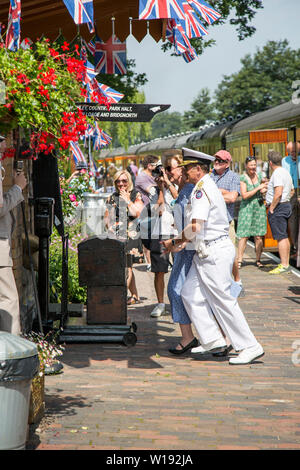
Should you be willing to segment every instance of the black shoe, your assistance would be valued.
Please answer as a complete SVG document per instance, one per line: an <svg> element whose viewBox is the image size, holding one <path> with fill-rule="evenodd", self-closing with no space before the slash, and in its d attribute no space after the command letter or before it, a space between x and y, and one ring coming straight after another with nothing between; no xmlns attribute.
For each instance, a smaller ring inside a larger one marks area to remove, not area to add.
<svg viewBox="0 0 300 470"><path fill-rule="evenodd" d="M169 352L175 355L180 355L184 353L190 349L194 347L200 346L199 345L199 343L197 339L198 338L194 338L189 344L184 347L183 347L181 343L179 343L182 349L178 349L174 348L169 349Z"/></svg>
<svg viewBox="0 0 300 470"><path fill-rule="evenodd" d="M211 354L215 357L223 357L227 356L229 352L233 349L232 345L227 346L224 350L224 351L219 352Z"/></svg>

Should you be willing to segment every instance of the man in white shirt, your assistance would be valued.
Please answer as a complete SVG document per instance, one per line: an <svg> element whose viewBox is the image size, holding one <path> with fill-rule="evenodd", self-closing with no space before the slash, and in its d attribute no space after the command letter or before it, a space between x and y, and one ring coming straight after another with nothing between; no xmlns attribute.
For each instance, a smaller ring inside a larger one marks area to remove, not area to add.
<svg viewBox="0 0 300 470"><path fill-rule="evenodd" d="M279 274L290 271L289 261L290 253L290 242L288 236L288 220L292 213L290 200L292 195L294 194L293 182L291 176L288 171L281 166L282 156L277 152L272 150L268 154L268 159L270 168L273 172L268 185L268 190L266 196L266 203L269 208L268 219L271 229L273 238L278 241L278 249L281 263L274 269L269 272L271 274Z"/></svg>
<svg viewBox="0 0 300 470"><path fill-rule="evenodd" d="M209 164L215 158L189 149L183 149L183 163L190 182L196 185L191 195L187 218L187 224L182 233L172 240L162 242L167 251L179 251L185 247L188 242L192 241L196 253L193 258L193 262L181 292L181 296L187 312L197 331L201 345L192 349L191 353L201 355L222 352L228 348L224 337L223 332L230 341L234 349L239 352L238 356L230 358L229 364L249 364L264 354L264 350L252 333L235 297L231 295L232 273L232 268L235 257L235 248L229 237L229 225L226 206L223 196L214 182L209 175Z"/></svg>

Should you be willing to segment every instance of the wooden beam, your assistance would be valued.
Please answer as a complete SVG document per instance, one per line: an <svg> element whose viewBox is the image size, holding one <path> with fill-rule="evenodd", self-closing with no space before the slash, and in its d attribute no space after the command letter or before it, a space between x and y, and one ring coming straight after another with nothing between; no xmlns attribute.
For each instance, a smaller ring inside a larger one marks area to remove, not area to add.
<svg viewBox="0 0 300 470"><path fill-rule="evenodd" d="M77 27L74 23L62 0L22 0L22 11L21 32L22 38L29 37L33 40L43 35L52 39L56 37L60 29L68 41L71 41L77 33ZM147 21L138 21L138 12L139 0L94 0L94 16L95 22L99 36L105 41L110 38L112 30L111 25L111 18L115 16L115 32L119 39L123 41L129 36L129 17L133 18L133 26L132 31L137 40L141 41L147 32ZM150 33L157 42L161 39L162 31L162 20L150 20ZM9 8L9 0L0 0L0 22L6 25L7 23ZM85 39L90 39L92 36L89 32L86 25L80 25L80 32Z"/></svg>

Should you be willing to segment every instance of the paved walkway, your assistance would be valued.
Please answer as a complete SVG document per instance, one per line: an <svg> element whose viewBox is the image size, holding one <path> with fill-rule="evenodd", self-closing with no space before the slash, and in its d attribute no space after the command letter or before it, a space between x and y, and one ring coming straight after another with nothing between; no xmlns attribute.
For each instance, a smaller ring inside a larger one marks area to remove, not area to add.
<svg viewBox="0 0 300 470"><path fill-rule="evenodd" d="M119 344L68 344L63 358L64 374L46 377L46 415L37 427L32 425L27 449L76 450L96 449L117 450L147 449L151 450L254 449L300 449L300 390L299 383L300 361L300 278L293 274L273 276L267 274L274 262L264 257L265 268L259 270L254 266L253 250L247 247L246 264L241 271L247 297L240 299L240 303L255 334L265 349L265 356L254 364L247 366L230 366L225 358L216 358L204 361L192 358L190 353L176 358L168 353L168 346L176 344L180 335L178 325L173 324L170 314L155 320L148 317L155 303L152 274L145 271L145 264L135 268L138 287L143 303L128 309L128 323L134 321L137 325L137 343L132 349Z"/></svg>

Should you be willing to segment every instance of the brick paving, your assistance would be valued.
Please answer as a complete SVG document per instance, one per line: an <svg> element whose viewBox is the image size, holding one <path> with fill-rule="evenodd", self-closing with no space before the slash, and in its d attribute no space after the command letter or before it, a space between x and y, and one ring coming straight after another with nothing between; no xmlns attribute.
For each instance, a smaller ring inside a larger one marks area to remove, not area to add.
<svg viewBox="0 0 300 470"><path fill-rule="evenodd" d="M300 449L300 390L299 383L300 361L300 278L291 273L273 277L267 274L275 262L263 257L264 269L258 270L254 265L253 250L247 246L245 259L246 263L240 270L247 296L239 300L251 327L265 349L265 356L255 363L245 366L230 366L224 357L198 361L189 354L177 357L168 354L168 347L176 344L180 335L178 325L173 323L170 314L157 319L151 319L149 315L155 303L153 275L145 271L145 265L136 266L135 270L139 292L143 300L142 304L128 307L128 323L134 321L137 325L137 344L131 348L118 344L67 344L63 358L64 374L46 377L45 394L46 412L38 426L31 426L27 448L42 450L84 450L88 449L123 450L153 450Z"/></svg>

